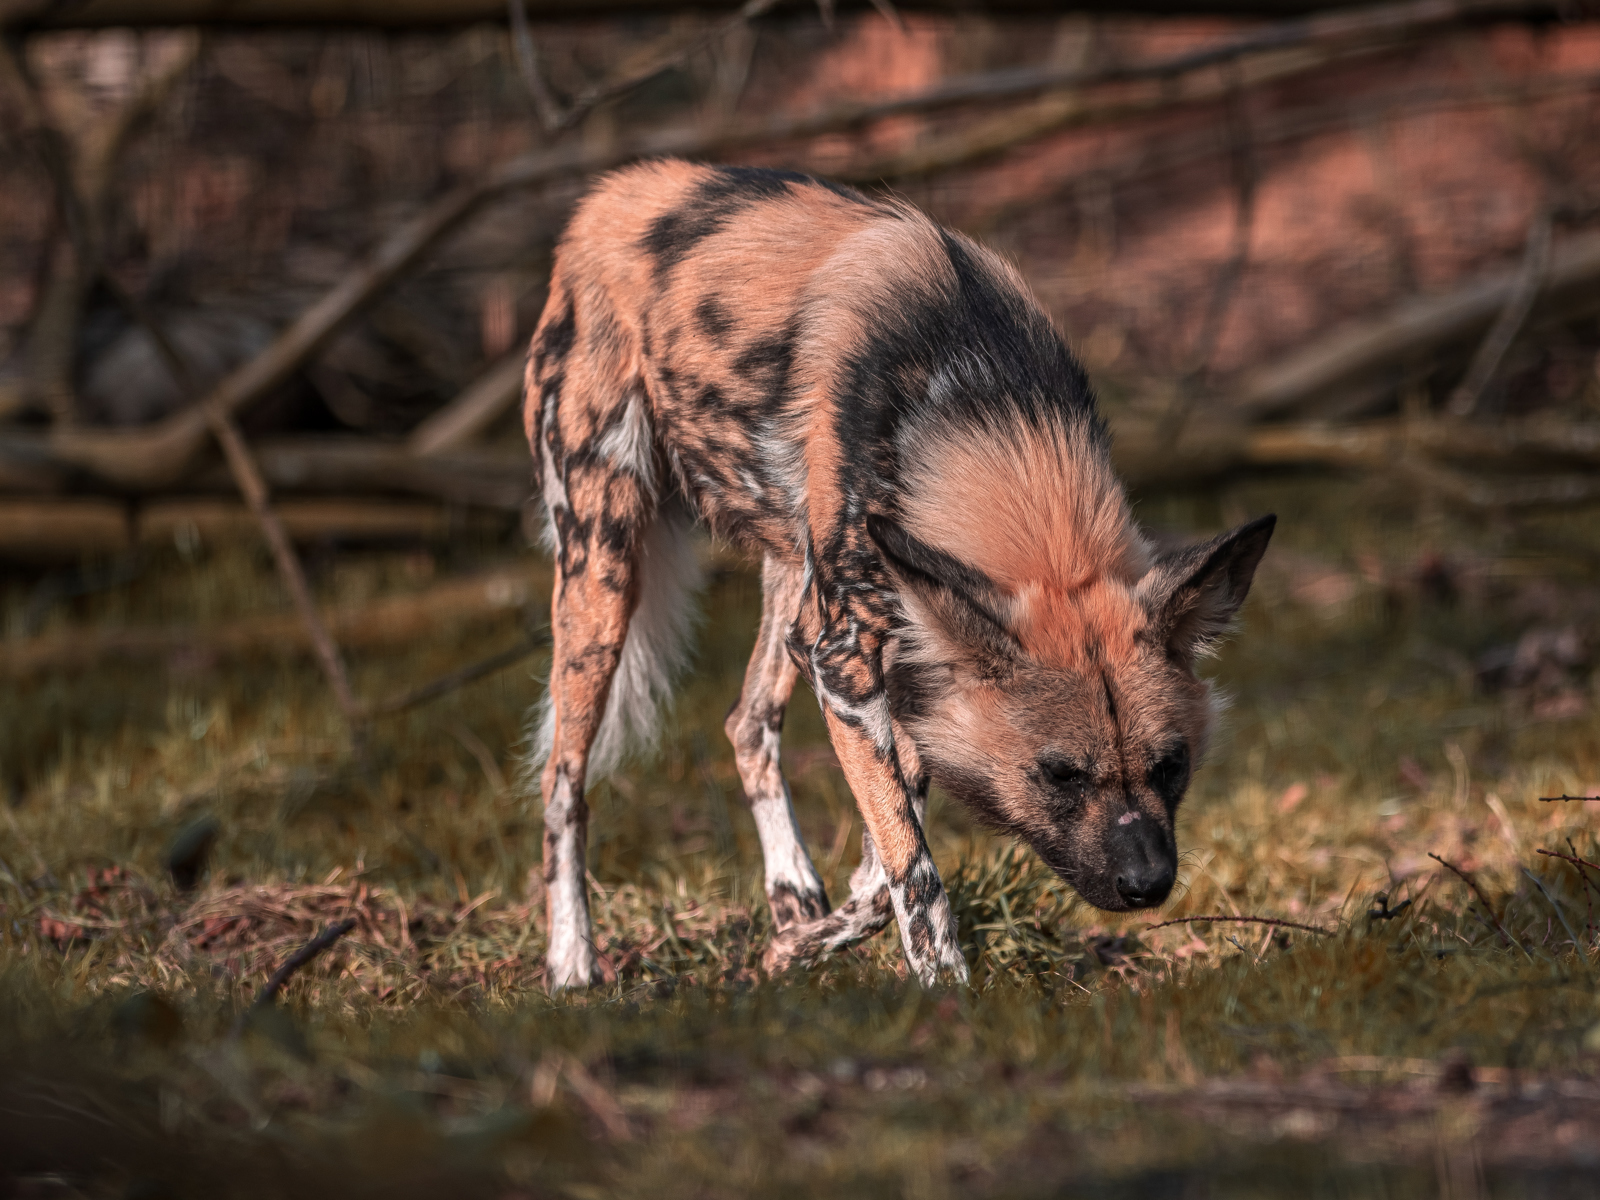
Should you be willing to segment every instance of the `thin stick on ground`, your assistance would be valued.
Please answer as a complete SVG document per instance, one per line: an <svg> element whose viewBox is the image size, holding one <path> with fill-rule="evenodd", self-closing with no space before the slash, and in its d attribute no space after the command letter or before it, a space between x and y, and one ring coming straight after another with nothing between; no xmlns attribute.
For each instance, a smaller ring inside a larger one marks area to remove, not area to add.
<svg viewBox="0 0 1600 1200"><path fill-rule="evenodd" d="M1595 929L1592 891L1600 891L1590 880L1587 871L1588 861L1580 859L1570 836L1566 842L1574 860L1573 864L1583 882L1586 907L1585 931L1593 937Z"/></svg>
<svg viewBox="0 0 1600 1200"><path fill-rule="evenodd" d="M1568 920L1563 907L1557 901L1542 882L1528 868L1523 868L1523 873L1544 897L1554 911L1564 930L1568 933L1574 949L1579 955L1585 966L1592 974L1593 966L1589 961L1584 944Z"/></svg>
<svg viewBox="0 0 1600 1200"><path fill-rule="evenodd" d="M365 753L365 709L356 698L339 650L316 608L303 568L281 519L270 503L270 492L261 471L236 422L225 409L206 396L200 404L238 488L261 529L299 617L305 627L315 655L349 727L357 757ZM190 397L201 394L192 369L155 318L139 300L113 282L113 295L152 339L180 390Z"/></svg>
<svg viewBox="0 0 1600 1200"><path fill-rule="evenodd" d="M1171 926L1193 922L1218 923L1243 923L1295 929L1324 936L1336 936L1337 930L1278 919L1243 915L1238 916L1212 915L1210 916L1192 916L1165 921L1147 926L1147 930L1153 930Z"/></svg>
<svg viewBox="0 0 1600 1200"><path fill-rule="evenodd" d="M235 1036L241 1033L250 1013L269 1006L295 972L309 963L353 929L357 923L357 918L349 917L327 928L281 964L262 988L250 1006L235 1025Z"/></svg>
<svg viewBox="0 0 1600 1200"><path fill-rule="evenodd" d="M385 716L399 713L442 696L517 663L549 645L550 636L547 630L532 634L521 644L444 675L435 680L370 706L365 711L368 716Z"/></svg>
<svg viewBox="0 0 1600 1200"><path fill-rule="evenodd" d="M1495 929L1507 945L1516 945L1527 953L1526 949L1507 932L1497 913L1478 883L1471 874L1433 852L1429 852L1428 856L1441 864L1462 879L1469 887L1485 909Z"/></svg>
<svg viewBox="0 0 1600 1200"><path fill-rule="evenodd" d="M1561 802L1584 802L1593 803L1600 802L1600 796L1577 796L1562 794L1557 796L1543 797L1538 798L1540 802L1548 803Z"/></svg>
<svg viewBox="0 0 1600 1200"><path fill-rule="evenodd" d="M1568 841L1569 848L1574 852L1570 854L1564 854L1543 849L1538 849L1537 853L1564 861L1573 865L1584 885L1586 898L1591 890L1600 895L1600 889L1588 875L1587 869L1592 868L1600 872L1600 864L1583 858L1577 855L1569 838Z"/></svg>

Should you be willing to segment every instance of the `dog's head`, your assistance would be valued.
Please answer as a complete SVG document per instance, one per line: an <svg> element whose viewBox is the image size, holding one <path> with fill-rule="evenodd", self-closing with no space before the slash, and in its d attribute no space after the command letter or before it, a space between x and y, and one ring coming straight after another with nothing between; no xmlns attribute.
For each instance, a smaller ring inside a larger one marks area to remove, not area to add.
<svg viewBox="0 0 1600 1200"><path fill-rule="evenodd" d="M867 527L899 592L905 619L887 672L891 703L934 778L990 825L1021 837L1089 903L1113 911L1152 907L1166 900L1176 876L1175 814L1205 749L1214 714L1210 687L1194 673L1195 659L1220 637L1244 600L1276 521L1269 515L1206 542L1161 557L1135 582L1097 576L1068 589L1034 585L1006 591L981 570L927 544L890 519L873 516Z"/></svg>

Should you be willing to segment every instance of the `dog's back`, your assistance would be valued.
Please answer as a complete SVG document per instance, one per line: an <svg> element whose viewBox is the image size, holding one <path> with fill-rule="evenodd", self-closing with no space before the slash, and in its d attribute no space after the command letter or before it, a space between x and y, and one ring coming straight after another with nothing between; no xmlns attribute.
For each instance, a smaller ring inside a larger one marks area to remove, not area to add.
<svg viewBox="0 0 1600 1200"><path fill-rule="evenodd" d="M1092 408L1086 382L1021 281L1001 259L941 229L915 210L793 173L666 161L632 167L607 177L581 203L558 250L547 314L534 338L527 417L532 438L539 407L560 392L579 402L560 406L565 443L648 424L674 484L718 532L783 557L801 554L807 531L827 539L846 515L891 499L908 430L933 423L1008 427L1037 422L1041 407L1081 416Z"/></svg>

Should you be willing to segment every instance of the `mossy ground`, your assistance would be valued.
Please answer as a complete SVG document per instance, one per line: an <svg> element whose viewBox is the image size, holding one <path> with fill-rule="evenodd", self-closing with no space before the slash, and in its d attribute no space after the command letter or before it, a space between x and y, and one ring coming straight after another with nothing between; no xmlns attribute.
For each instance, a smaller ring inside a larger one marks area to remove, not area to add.
<svg viewBox="0 0 1600 1200"><path fill-rule="evenodd" d="M902 981L893 930L813 973L767 982L756 967L767 931L758 849L721 728L753 637L760 596L753 572L725 564L710 590L699 655L659 759L595 786L591 830L594 906L609 979L591 994L550 1000L540 989L539 803L517 784L518 749L542 659L378 724L366 763L352 761L336 711L315 668L302 659L211 662L203 645L171 662L115 665L8 685L0 701L0 942L7 1013L0 1017L0 1176L31 1195L357 1193L547 1196L950 1195L1589 1194L1600 1155L1600 967L1592 906L1600 892L1542 849L1600 859L1600 804L1540 802L1600 785L1594 685L1583 653L1490 690L1481 667L1533 629L1595 647L1600 523L1591 513L1469 524L1357 484L1269 478L1206 495L1146 499L1139 514L1155 527L1198 533L1274 508L1280 531L1235 638L1210 668L1232 700L1224 731L1180 815L1181 887L1161 913L1114 918L1077 903L1025 853L980 831L935 794L928 829L975 967L973 990L930 994ZM2 595L8 637L23 628L216 621L286 607L265 556L250 546L153 556L132 583L42 609L34 579L15 580ZM784 740L802 826L835 897L858 855L860 827L811 698L799 693ZM318 588L329 602L355 603L519 553L488 541L434 552L345 553L317 560ZM425 642L352 662L362 695L386 696L516 641L508 620L440 629ZM321 929L349 915L355 931L289 982L280 1006L240 1017L273 968ZM197 889L181 893L163 868L172 840L204 818L216 822L216 845ZM1246 923L1151 924L1201 914L1274 918L1330 932ZM1430 852L1473 875L1486 906Z"/></svg>

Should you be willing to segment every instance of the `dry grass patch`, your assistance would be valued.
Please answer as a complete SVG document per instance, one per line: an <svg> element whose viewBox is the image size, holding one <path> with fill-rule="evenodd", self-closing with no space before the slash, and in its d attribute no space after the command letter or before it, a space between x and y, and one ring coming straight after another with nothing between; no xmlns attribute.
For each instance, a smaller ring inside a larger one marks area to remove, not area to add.
<svg viewBox="0 0 1600 1200"><path fill-rule="evenodd" d="M710 593L701 656L659 758L594 788L591 871L606 983L583 997L543 996L538 803L515 783L524 714L539 694L540 657L381 724L368 762L351 762L321 679L293 655L209 666L192 658L40 677L0 698L0 945L7 1001L0 1159L14 1175L99 1196L130 1189L592 1196L839 1195L1145 1195L1185 1178L1219 1195L1255 1195L1329 1178L1354 1191L1574 1190L1600 1160L1600 1014L1596 986L1600 873L1538 851L1600 863L1599 804L1538 798L1600 790L1595 709L1594 522L1570 517L1503 532L1416 521L1335 486L1268 483L1221 497L1146 504L1147 519L1202 528L1277 507L1284 532L1217 676L1233 699L1226 730L1180 816L1181 886L1161 913L1115 918L1085 908L1027 853L986 836L936 793L927 825L975 970L971 992L930 994L904 983L892 931L808 975L764 982L756 966L768 930L756 841L721 730L760 609L754 577L724 568ZM262 556L236 550L149 564L135 582L47 609L45 628L236 618L283 607ZM858 855L860 827L810 698L800 695L786 734L799 818L835 896ZM362 693L385 696L517 641L523 618L455 623L406 648L351 656ZM324 598L401 595L508 553L492 545L469 552L346 555L321 571ZM272 970L329 924L351 918L352 931L291 978L278 1004L243 1015ZM0 594L8 630L30 604L31 582Z"/></svg>

